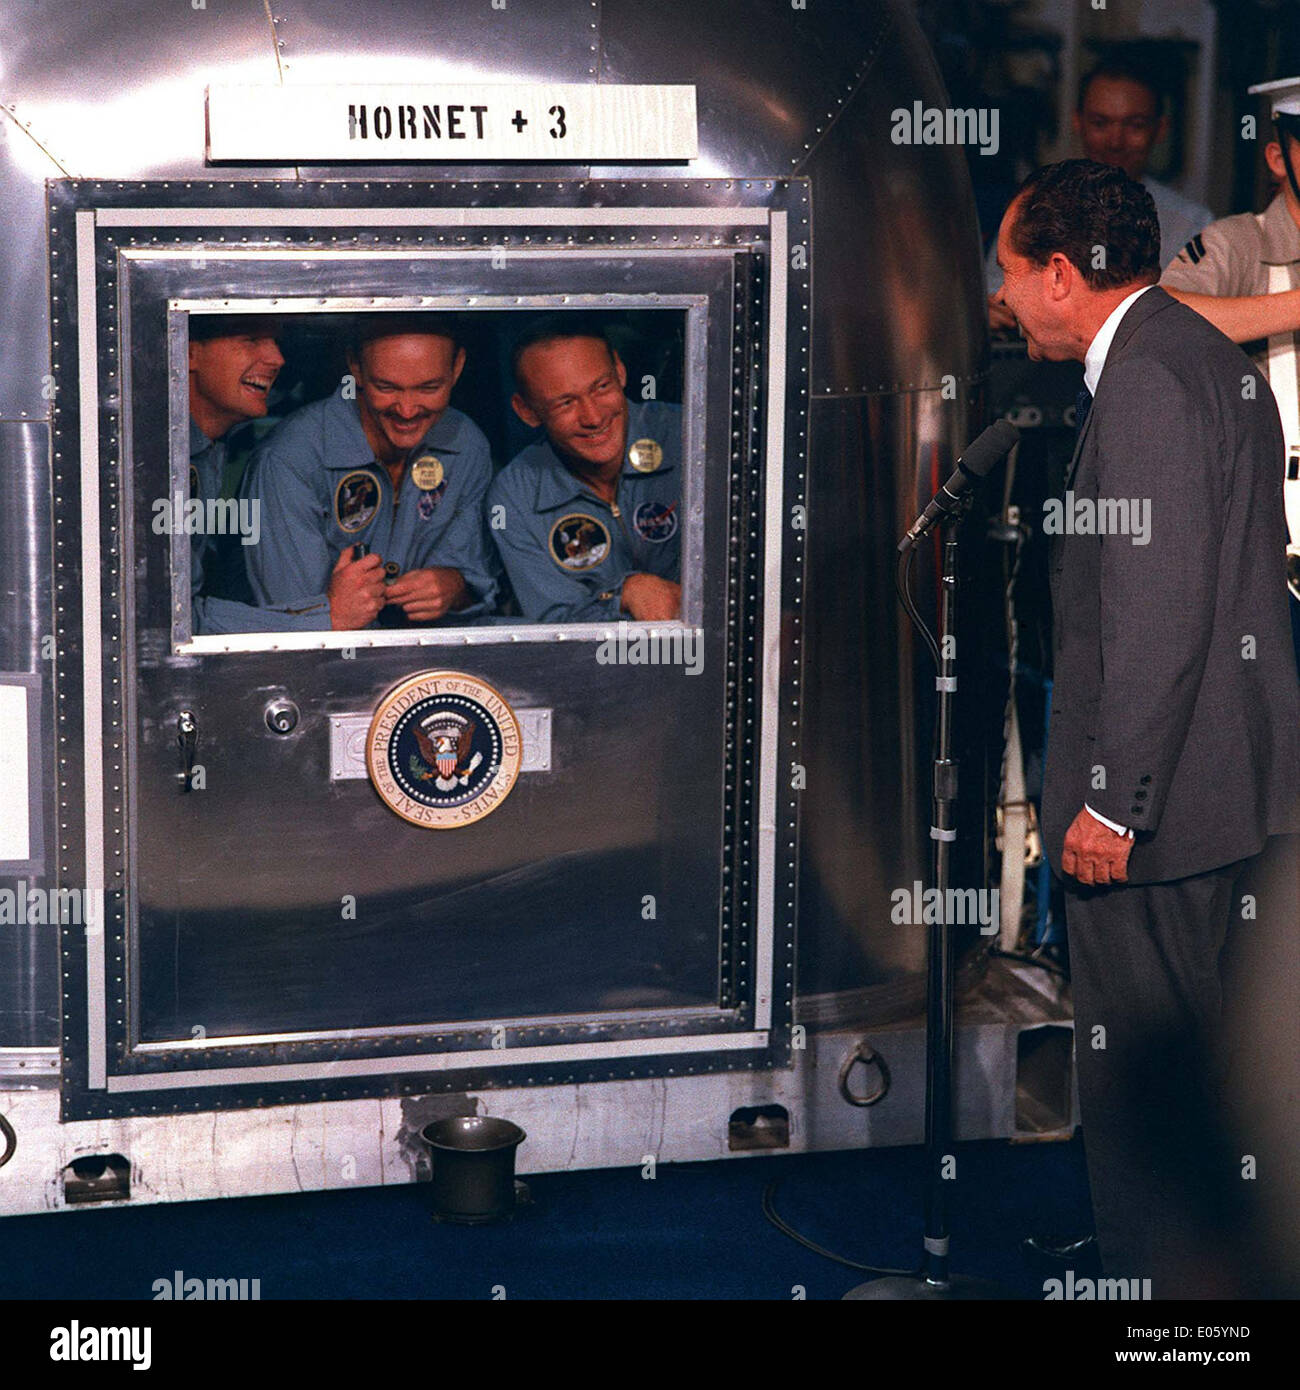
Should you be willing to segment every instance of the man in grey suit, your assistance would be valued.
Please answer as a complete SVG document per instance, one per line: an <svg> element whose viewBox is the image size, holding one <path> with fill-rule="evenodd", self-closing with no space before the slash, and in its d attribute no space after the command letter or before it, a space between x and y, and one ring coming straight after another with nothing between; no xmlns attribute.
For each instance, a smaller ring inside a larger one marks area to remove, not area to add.
<svg viewBox="0 0 1300 1390"><path fill-rule="evenodd" d="M1000 229L1001 299L1017 318L1032 359L1082 360L1088 392L1063 502L1049 503L1043 529L1053 533L1054 697L1043 797L1044 840L1051 864L1065 879L1081 1111L1100 1254L1109 1277L1151 1279L1154 1298L1230 1295L1248 1290L1239 1231L1249 1175L1225 1138L1219 1104L1220 950L1243 914L1233 881L1271 835L1300 829L1300 703L1280 558L1285 548L1280 425L1271 393L1247 356L1213 327L1158 288L1161 244L1150 194L1115 167L1073 159L1035 172L1014 198Z"/></svg>

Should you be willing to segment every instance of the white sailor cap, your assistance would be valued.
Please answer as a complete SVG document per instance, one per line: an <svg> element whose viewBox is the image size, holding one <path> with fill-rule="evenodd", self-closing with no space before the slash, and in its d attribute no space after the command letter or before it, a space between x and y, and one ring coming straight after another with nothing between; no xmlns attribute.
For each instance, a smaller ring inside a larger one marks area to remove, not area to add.
<svg viewBox="0 0 1300 1390"><path fill-rule="evenodd" d="M1247 89L1251 95L1267 95L1270 101L1271 115L1276 116L1300 116L1300 77L1293 77L1256 85Z"/></svg>

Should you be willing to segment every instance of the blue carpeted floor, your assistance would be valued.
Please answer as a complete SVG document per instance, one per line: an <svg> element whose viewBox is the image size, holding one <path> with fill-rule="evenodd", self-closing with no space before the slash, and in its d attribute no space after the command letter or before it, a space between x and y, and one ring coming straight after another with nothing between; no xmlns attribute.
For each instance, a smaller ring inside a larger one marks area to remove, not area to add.
<svg viewBox="0 0 1300 1390"><path fill-rule="evenodd" d="M803 1249L766 1222L759 1207L766 1183L780 1179L775 1205L784 1219L814 1241L862 1262L911 1267L918 1263L922 1205L921 1149L907 1148L660 1166L652 1181L637 1168L528 1176L534 1204L512 1223L476 1229L434 1223L426 1185L192 1203L92 1209L6 1219L2 1226L9 1257L0 1262L0 1298L79 1299L151 1299L154 1282L181 1270L186 1277L259 1279L261 1299L491 1299L496 1285L511 1299L791 1299L800 1285L809 1299L833 1299L868 1277ZM998 1280L1026 1298L1043 1297L1017 1247L1024 1234L1082 1233L1091 1227L1081 1142L1067 1144L975 1143L957 1147L957 1177L949 1186L954 1271Z"/></svg>

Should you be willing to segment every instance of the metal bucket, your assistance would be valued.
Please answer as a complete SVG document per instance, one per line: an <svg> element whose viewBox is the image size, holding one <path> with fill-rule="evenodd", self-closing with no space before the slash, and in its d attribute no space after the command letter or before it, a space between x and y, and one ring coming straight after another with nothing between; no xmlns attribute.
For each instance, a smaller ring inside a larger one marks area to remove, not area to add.
<svg viewBox="0 0 1300 1390"><path fill-rule="evenodd" d="M472 1116L443 1118L422 1128L421 1136L431 1149L434 1214L437 1219L465 1224L480 1224L513 1216L517 1203L514 1169L516 1148L527 1136L520 1127L505 1119Z"/></svg>

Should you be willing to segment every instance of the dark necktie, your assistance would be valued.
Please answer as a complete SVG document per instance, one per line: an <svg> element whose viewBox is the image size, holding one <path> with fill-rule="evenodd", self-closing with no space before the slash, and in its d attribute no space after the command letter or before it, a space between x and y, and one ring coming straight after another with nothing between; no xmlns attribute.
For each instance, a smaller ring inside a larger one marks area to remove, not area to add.
<svg viewBox="0 0 1300 1390"><path fill-rule="evenodd" d="M1092 393L1085 387L1078 392L1076 399L1076 419L1075 423L1076 437L1082 432L1085 422L1093 401Z"/></svg>

